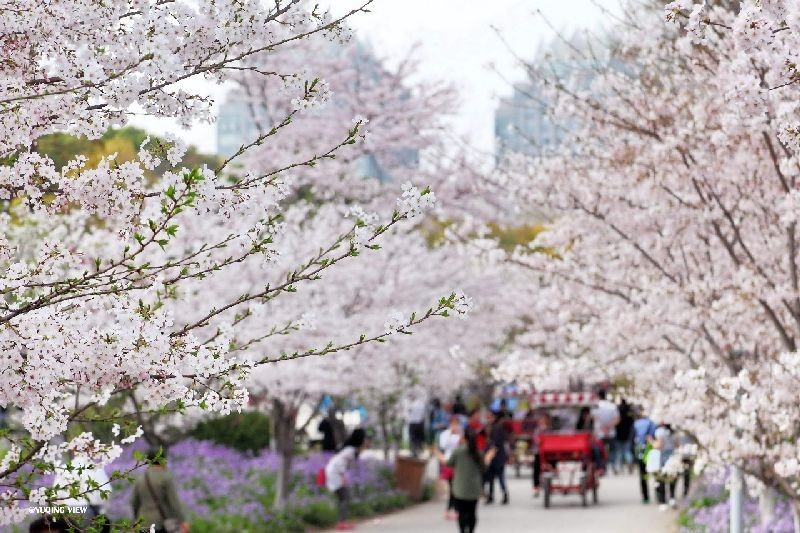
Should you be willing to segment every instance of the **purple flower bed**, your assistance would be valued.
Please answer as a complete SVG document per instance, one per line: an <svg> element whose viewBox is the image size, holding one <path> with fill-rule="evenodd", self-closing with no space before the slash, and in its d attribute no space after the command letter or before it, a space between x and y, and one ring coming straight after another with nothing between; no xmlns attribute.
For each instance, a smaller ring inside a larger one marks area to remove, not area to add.
<svg viewBox="0 0 800 533"><path fill-rule="evenodd" d="M241 452L207 441L186 440L172 447L167 454L167 465L175 478L180 498L194 524L206 520L213 521L224 515L230 523L235 517L258 527L276 519L271 510L275 489L275 481L279 463L279 456L272 452L253 454ZM287 506L289 510L295 509L305 521L330 522L330 515L335 512L331 495L315 486L316 473L326 464L328 457L320 452L295 457L292 467L293 478ZM391 499L399 506L406 498L392 487L391 465L377 459L361 459L353 470L350 481L356 492L355 503ZM114 519L131 518L130 504L132 484L126 481L117 481L109 499L107 514ZM128 470L136 464L133 454L135 450L143 451L147 446L140 442L126 449L121 457L106 470ZM327 518L309 518L302 513L310 508L320 508ZM372 505L372 512L380 510L380 506Z"/></svg>
<svg viewBox="0 0 800 533"><path fill-rule="evenodd" d="M697 480L698 485L694 495L694 499L682 513L680 520L681 528L679 533L727 533L729 529L729 517L730 507L726 485L728 473L725 469L716 472L706 473ZM751 533L794 533L792 510L788 501L781 500L777 502L773 518L767 522L762 524L761 515L757 499L747 498L743 507L745 523L745 529Z"/></svg>

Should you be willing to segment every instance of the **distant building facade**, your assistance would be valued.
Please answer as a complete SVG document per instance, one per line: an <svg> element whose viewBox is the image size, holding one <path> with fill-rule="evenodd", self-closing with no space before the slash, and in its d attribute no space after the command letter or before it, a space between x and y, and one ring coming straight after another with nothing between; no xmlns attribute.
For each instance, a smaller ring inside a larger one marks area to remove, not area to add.
<svg viewBox="0 0 800 533"><path fill-rule="evenodd" d="M553 124L546 114L546 104L539 102L542 98L541 91L532 83L518 83L514 85L512 95L501 99L495 113L495 155L498 162L511 153L516 153L532 156L540 155L543 148L555 144L558 140L558 136Z"/></svg>
<svg viewBox="0 0 800 533"><path fill-rule="evenodd" d="M509 155L515 153L533 157L540 156L549 148L553 148L563 142L576 125L570 121L560 120L555 117L549 116L551 103L548 96L534 80L514 84L511 95L500 99L495 115L495 160L499 165ZM587 50L588 46L584 37L575 36L568 45L560 40L544 45L537 54L531 65L533 71L541 67L546 78L550 78L554 75L565 79L577 76L579 88L588 89L591 85L594 75L592 61L604 61L595 57L590 61L582 57L576 59L576 50ZM613 60L607 64L622 70L624 66ZM593 57L587 53L585 57Z"/></svg>
<svg viewBox="0 0 800 533"><path fill-rule="evenodd" d="M269 127L275 122L269 116L269 103L264 101L263 106L255 106L250 103L229 97L220 107L217 119L217 151L219 156L227 158L235 154L242 146L250 143L258 137L260 131L258 125ZM392 176L388 169L393 167L414 168L419 167L419 151L414 149L398 149L380 156L370 153L361 156L357 163L357 172L362 176L376 179L382 182L392 181ZM374 80L380 79L384 74L383 67L366 46L359 46L355 55L355 66L361 76ZM353 90L359 90L354 85ZM353 80L357 84L359 80Z"/></svg>

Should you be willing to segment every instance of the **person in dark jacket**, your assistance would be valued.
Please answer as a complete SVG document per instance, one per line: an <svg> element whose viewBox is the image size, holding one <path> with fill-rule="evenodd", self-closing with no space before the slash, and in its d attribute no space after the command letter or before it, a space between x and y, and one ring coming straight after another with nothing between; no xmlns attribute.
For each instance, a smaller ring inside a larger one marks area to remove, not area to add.
<svg viewBox="0 0 800 533"><path fill-rule="evenodd" d="M502 504L508 504L509 500L508 492L505 477L505 469L508 458L508 434L503 423L504 419L500 413L494 411L490 411L488 417L488 441L487 450L494 450L493 457L489 465L487 479L489 487L486 503L491 504L494 500L494 481L497 480L503 493L503 497Z"/></svg>
<svg viewBox="0 0 800 533"><path fill-rule="evenodd" d="M593 419L590 407L585 406L581 408L578 416L578 420L576 424L576 431L593 431Z"/></svg>
<svg viewBox="0 0 800 533"><path fill-rule="evenodd" d="M322 419L318 426L318 430L323 434L322 445L322 451L324 452L335 453L338 449L336 435L336 430L334 426L334 421L336 420L335 411L333 407L329 409L327 416Z"/></svg>
<svg viewBox="0 0 800 533"><path fill-rule="evenodd" d="M452 407L452 414L456 415L467 416L467 409L460 394L456 394Z"/></svg>
<svg viewBox="0 0 800 533"><path fill-rule="evenodd" d="M633 410L630 404L623 398L618 406L620 418L615 428L615 437L611 444L611 465L614 472L619 474L626 466L631 474L633 471L633 434L632 430L634 421Z"/></svg>

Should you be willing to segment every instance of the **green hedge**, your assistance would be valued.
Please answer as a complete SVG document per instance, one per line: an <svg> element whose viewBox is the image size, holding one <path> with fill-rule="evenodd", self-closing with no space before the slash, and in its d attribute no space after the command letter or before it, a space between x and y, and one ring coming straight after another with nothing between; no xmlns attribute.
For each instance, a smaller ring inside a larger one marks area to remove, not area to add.
<svg viewBox="0 0 800 533"><path fill-rule="evenodd" d="M266 414L256 411L247 411L240 413L235 413L225 416L206 420L199 423L190 434L194 438L201 440L208 440L242 451L258 452L269 447L271 436L271 420Z"/></svg>

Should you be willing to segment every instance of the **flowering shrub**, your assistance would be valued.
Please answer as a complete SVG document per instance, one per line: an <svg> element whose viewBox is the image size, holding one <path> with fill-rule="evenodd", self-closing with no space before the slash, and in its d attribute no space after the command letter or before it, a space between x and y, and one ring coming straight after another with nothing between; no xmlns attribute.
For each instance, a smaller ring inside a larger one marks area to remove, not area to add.
<svg viewBox="0 0 800 533"><path fill-rule="evenodd" d="M707 472L697 480L698 486L695 492L695 497L686 509L681 513L680 522L681 528L679 533L727 533L729 529L729 516L730 510L729 493L726 487L728 475L727 471ZM792 513L788 500L779 500L776 505L773 518L763 524L757 499L749 497L745 499L743 507L746 531L753 533L794 533Z"/></svg>
<svg viewBox="0 0 800 533"><path fill-rule="evenodd" d="M286 508L278 513L272 510L279 459L278 454L268 451L258 454L241 452L214 443L189 439L174 446L168 452L167 464L176 481L180 499L190 517L193 532L303 531L309 526L328 526L336 521L337 516L334 502L327 490L315 487L315 475L327 462L328 454L314 453L297 457L292 466L293 477ZM354 495L351 507L352 516L365 516L378 512L384 512L407 505L407 496L393 488L391 466L378 459L360 459L353 470L350 480ZM114 519L131 518L131 484L120 482L114 488L109 498L107 514ZM135 464L134 451L144 449L144 444L137 444L126 449L121 458L111 464L111 468L118 470L128 469Z"/></svg>

